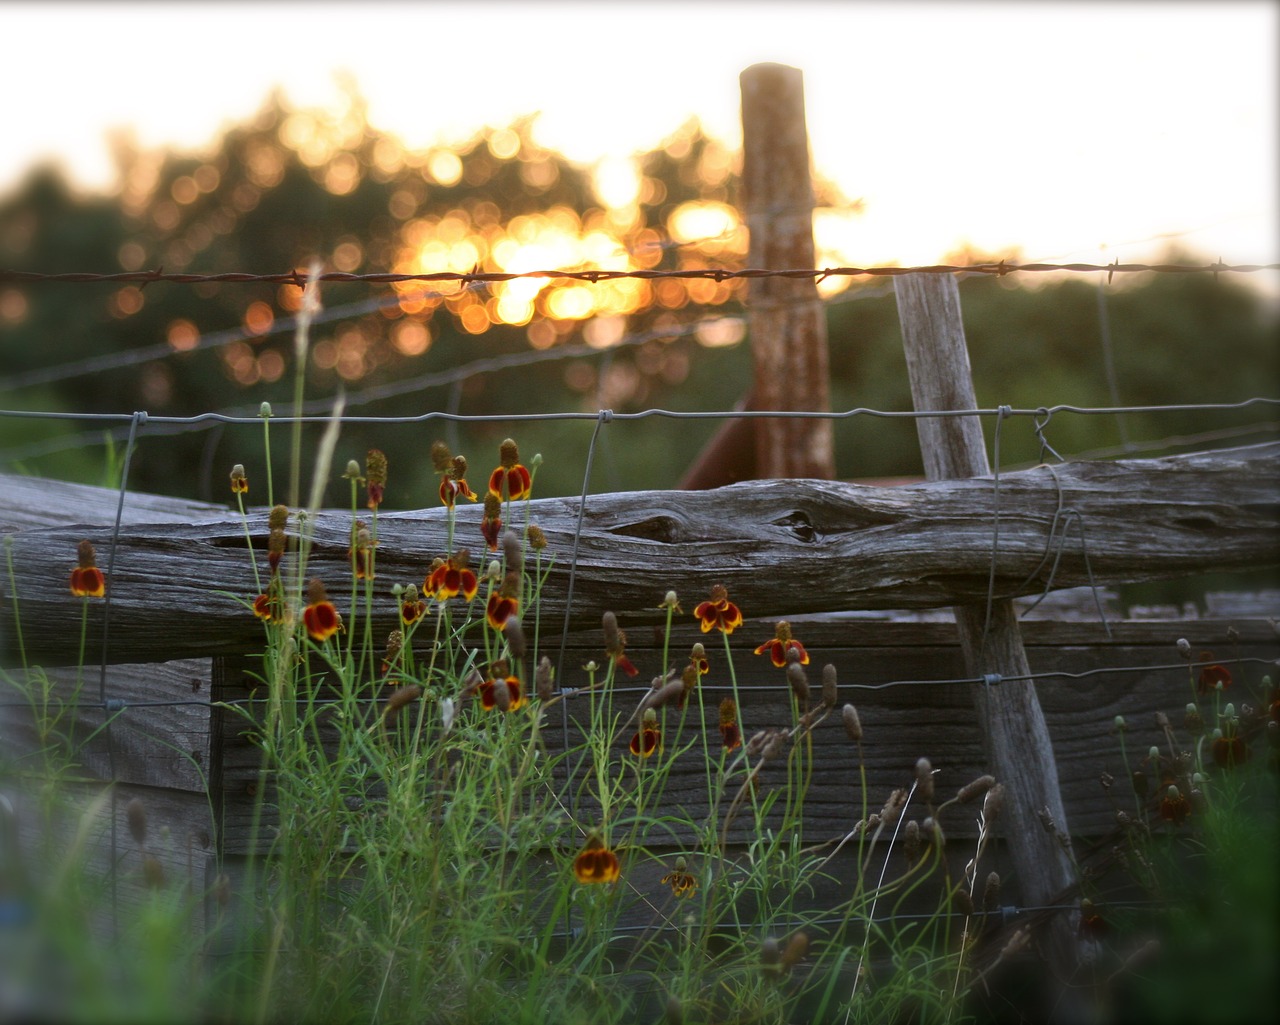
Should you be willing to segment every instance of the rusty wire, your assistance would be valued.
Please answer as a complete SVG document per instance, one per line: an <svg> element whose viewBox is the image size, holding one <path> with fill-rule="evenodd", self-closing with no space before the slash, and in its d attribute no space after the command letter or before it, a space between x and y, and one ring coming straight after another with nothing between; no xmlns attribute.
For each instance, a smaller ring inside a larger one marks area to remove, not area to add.
<svg viewBox="0 0 1280 1025"><path fill-rule="evenodd" d="M965 265L942 264L906 267L892 266L770 269L766 268L709 268L604 270L533 270L521 272L474 271L468 272L443 271L413 274L378 272L373 273L323 272L317 277L320 282L386 284L433 282L456 282L461 284L500 283L522 278L561 279L594 283L624 279L679 279L723 281L737 279L776 278L819 281L831 277L891 277L912 274L975 274L1002 277L1017 273L1071 272L1076 273L1107 273L1109 281L1114 275L1140 272L1182 274L1252 273L1268 270L1280 270L1280 263L1258 264L1228 264L1218 261L1206 264L1084 263L1012 263L1005 260ZM305 270L261 274L244 272L199 273L169 272L160 269L104 273L88 272L43 272L0 269L0 283L36 284L55 283L131 283L145 285L160 282L185 284L226 283L290 284L302 289L309 275Z"/></svg>

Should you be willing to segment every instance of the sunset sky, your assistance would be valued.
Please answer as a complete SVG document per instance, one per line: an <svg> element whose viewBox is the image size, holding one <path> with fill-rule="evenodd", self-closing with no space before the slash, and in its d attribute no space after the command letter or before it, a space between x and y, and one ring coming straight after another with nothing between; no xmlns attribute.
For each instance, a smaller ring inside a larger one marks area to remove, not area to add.
<svg viewBox="0 0 1280 1025"><path fill-rule="evenodd" d="M108 189L114 182L108 134L128 128L140 146L208 151L222 128L253 115L276 85L295 106L329 105L342 96L337 73L346 71L368 103L370 123L415 147L448 141L538 110L537 139L580 163L617 162L656 145L693 114L734 149L740 145L738 74L755 61L778 61L803 69L814 166L866 212L828 225L848 263L929 263L966 244L991 252L1018 246L1026 259L1139 260L1159 257L1168 237L1198 255L1233 262L1276 262L1277 104L1277 3L1068 3L708 3L315 3L289 3L5 3L0 9L7 54L0 64L6 135L0 148L0 196L9 193L34 162L56 157L83 188Z"/></svg>

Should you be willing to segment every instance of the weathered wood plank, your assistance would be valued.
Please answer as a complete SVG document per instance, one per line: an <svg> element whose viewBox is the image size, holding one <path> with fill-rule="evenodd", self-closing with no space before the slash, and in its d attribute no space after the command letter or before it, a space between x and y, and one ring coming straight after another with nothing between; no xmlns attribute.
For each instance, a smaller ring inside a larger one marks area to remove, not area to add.
<svg viewBox="0 0 1280 1025"><path fill-rule="evenodd" d="M61 742L74 745L80 771L99 780L205 793L209 748L211 660L206 658L150 665L109 665L101 697L99 667L86 667L78 690L73 668L36 671L25 677L21 670L10 670L0 680L0 739L8 761L21 771L38 771L41 741L37 732L35 707L52 710L79 702L78 713L68 712L59 727ZM100 697L114 705L108 711ZM102 726L110 718L110 731Z"/></svg>
<svg viewBox="0 0 1280 1025"><path fill-rule="evenodd" d="M1119 744L1110 731L1117 713L1129 720L1128 747L1132 753L1164 742L1154 718L1162 710L1177 724L1191 693L1187 669L1174 648L1183 624L1114 623L1110 642L1098 624L1040 622L1027 624L1027 653L1054 748L1066 815L1076 836L1103 836L1113 829L1115 807L1097 781L1104 770L1123 781ZM954 623L891 624L796 622L795 631L811 653L811 678L816 690L822 664L837 666L842 700L856 704L864 727L868 804L876 811L895 787L908 786L916 758L927 755L938 770L937 789L945 797L988 769L972 695L978 684L946 682L968 678ZM217 710L212 797L218 805L225 853L245 853L249 846L261 755L242 735L248 726L239 713ZM805 840L816 843L845 833L862 814L855 753L835 716L814 733L814 772L805 821ZM746 733L791 722L790 697L781 671L750 651L772 633L772 623L753 620L734 634L733 647ZM1192 643L1217 650L1219 658L1276 657L1278 646L1269 622L1199 623ZM707 804L701 745L677 759L664 799L664 808L703 815ZM722 648L709 647L712 671L704 681L704 725L714 757L719 753L717 703L730 693ZM571 688L587 683L580 665L601 655L596 638L577 636L566 653L564 683ZM627 650L645 681L658 672L662 650L645 631L636 631ZM974 809L949 813L947 834L961 840L975 836ZM248 683L234 669L223 677L215 695L222 700L249 696ZM676 632L670 651L673 665L683 663L693 642L704 636L687 626ZM626 712L637 704L648 685L629 682L614 689L618 708ZM551 710L543 736L551 752L564 750L559 707ZM586 714L586 698L569 699L571 747L582 733L573 723ZM1238 670L1242 699L1249 680L1255 684L1266 667L1245 665ZM735 843L750 839L745 819L729 832ZM779 785L782 770L766 769L763 785ZM676 850L665 835L651 840L655 849ZM675 750L675 716L668 715L668 744ZM628 734L617 737L615 752L624 761ZM1042 674L1099 672L1075 680ZM696 714L685 721L686 738L695 736ZM1238 651L1228 639L1229 625L1238 633ZM1011 817L1005 832L1027 827Z"/></svg>
<svg viewBox="0 0 1280 1025"><path fill-rule="evenodd" d="M658 598L674 587L686 601L697 601L718 581L751 616L785 616L856 609L934 607L985 600L992 557L993 480L984 478L883 488L807 480L748 482L707 492L636 492L589 497L584 507L570 621L577 627L593 625L606 607L634 622L656 622ZM1071 463L1001 475L994 591L999 598L1088 583L1109 584L1280 564L1280 443L1206 453L1108 463ZM222 520L130 525L120 532L113 578L109 661L132 663L251 651L262 644L261 629L244 604L256 593L242 524L229 513ZM16 584L28 651L48 664L72 659L82 607L65 586L82 536L106 551L111 530L100 527L59 527L12 534ZM382 633L396 625L390 585L420 582L447 542L444 509L382 514L379 518L377 629ZM532 500L527 511L549 538L544 560L555 559L543 596L543 623L561 622L579 509L577 499ZM340 608L348 601L350 513L327 510L316 516L310 573L323 577ZM458 509L456 537L479 551L481 509ZM14 650L12 604L7 584L0 607L0 645ZM266 545L266 510L254 509L248 519L259 560ZM1060 513L1068 508L1087 529L1087 563L1078 531L1064 531ZM100 645L102 602L90 604L90 645Z"/></svg>

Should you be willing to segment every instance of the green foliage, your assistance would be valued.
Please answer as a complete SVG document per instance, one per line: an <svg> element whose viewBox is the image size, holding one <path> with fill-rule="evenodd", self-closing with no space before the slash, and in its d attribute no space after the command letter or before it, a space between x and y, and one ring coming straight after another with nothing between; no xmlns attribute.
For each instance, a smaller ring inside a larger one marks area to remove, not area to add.
<svg viewBox="0 0 1280 1025"><path fill-rule="evenodd" d="M527 240L554 222L571 234L611 237L641 265L668 268L734 265L745 256L741 235L663 249L681 205L735 202L737 183L730 156L692 121L638 161L642 183L633 213L616 222L595 197L588 172L533 143L527 118L503 130L519 147L495 143L497 129L483 132L458 148L457 179L434 179L428 154L412 154L364 123L362 101L352 95L349 110L335 121L270 100L252 120L228 130L215 152L200 157L122 151L119 196L76 196L52 168L36 171L0 208L0 264L31 271L163 269L196 272L282 272L320 258L358 272L405 270L423 247L452 244L441 223L464 224L483 267L496 268L492 248L502 240ZM1116 282L1105 296L1120 403L1143 405L1233 401L1271 392L1278 370L1275 321L1255 290L1231 276L1150 275ZM748 345L713 350L686 336L475 374L354 405L351 412L410 417L433 411L490 414L647 409L731 409L748 390L752 371ZM9 381L41 368L191 340L182 324L204 336L241 327L252 303L267 304L279 326L297 304L297 288L262 284L153 284L143 288L107 284L22 287L22 313L0 327L0 351ZM978 398L983 406L1112 405L1104 364L1097 283L1075 277L1062 281L968 279L960 286ZM533 336L552 353L583 340L590 322L555 317L548 299L565 283L541 290L529 326L496 323L477 336L461 327L457 302L421 312L359 312L317 328L305 397L329 396L344 383L352 396L497 357L527 355ZM289 412L292 332L277 329L207 350L177 351L142 363L72 376L37 388L0 386L0 408L189 415L220 409L252 413L264 399ZM832 408L911 409L893 296L855 299L858 283L828 306ZM246 459L255 432L220 427L176 434L151 429L132 469L135 487L207 499L220 496L227 466ZM600 466L601 486L640 489L673 487L719 425L652 420L608 430ZM1265 412L1160 414L1055 417L1045 437L1064 454L1260 421ZM63 421L0 420L0 455L24 471L88 481L101 432ZM914 424L859 416L836 426L838 471L843 477L889 477L920 472ZM677 330L707 313L740 313L742 281L702 291L667 281L674 289L660 302L654 287L625 307L625 331ZM573 453L584 453L593 424L567 422L531 426L525 444L566 454L545 477L542 495L574 494L582 487ZM398 467L422 463L420 428L390 429L375 439L355 424L346 433L356 451L379 443ZM1041 452L1029 422L1006 424L1000 457L1005 464L1036 460ZM444 423L440 430L459 448L489 448L507 428ZM327 309L392 294L383 288L333 282L322 293ZM431 333L427 351L398 345L396 331L412 320ZM399 507L422 506L432 500L425 485L392 493ZM343 345L349 362L341 377L334 353Z"/></svg>

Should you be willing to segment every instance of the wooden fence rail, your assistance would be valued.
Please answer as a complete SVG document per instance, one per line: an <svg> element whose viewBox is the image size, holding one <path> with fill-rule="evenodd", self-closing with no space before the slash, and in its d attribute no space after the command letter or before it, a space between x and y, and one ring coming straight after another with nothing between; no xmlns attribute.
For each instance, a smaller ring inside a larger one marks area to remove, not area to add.
<svg viewBox="0 0 1280 1025"><path fill-rule="evenodd" d="M712 584L723 583L748 616L775 617L848 610L937 607L985 601L994 559L993 594L1005 598L1095 582L1102 585L1280 564L1280 443L1217 452L1105 463L1078 462L1005 474L997 487L992 477L879 488L824 481L754 481L706 492L641 492L594 496L586 500L577 552L571 628L591 627L610 608L627 624L659 621L658 601L674 588L686 603L700 601ZM262 632L245 603L256 595L243 522L226 508L140 499L129 495L112 572L108 662L149 662L254 651ZM91 539L105 564L113 532L100 524L116 508L116 493L43 482L9 490L9 503L37 494L41 510L56 510L62 525L12 535L15 584L29 656L53 665L75 658L82 606L66 589L79 540ZM420 585L433 558L445 551L447 526L443 508L379 515L378 581L384 592L394 583ZM549 538L543 561L555 560L543 599L543 623L562 622L580 509L578 500L555 498L530 501L527 515ZM308 573L321 577L340 606L349 597L351 513L326 510L312 520L315 541ZM458 543L481 550L480 508L457 509ZM7 581L0 616L0 643L14 651L13 604ZM266 510L254 509L248 525L260 563L267 543ZM90 638L100 638L102 603L91 607ZM0 514L0 522L31 523L31 508L19 514ZM394 626L395 608L388 595L384 610L386 629ZM151 506L161 522L143 523Z"/></svg>

